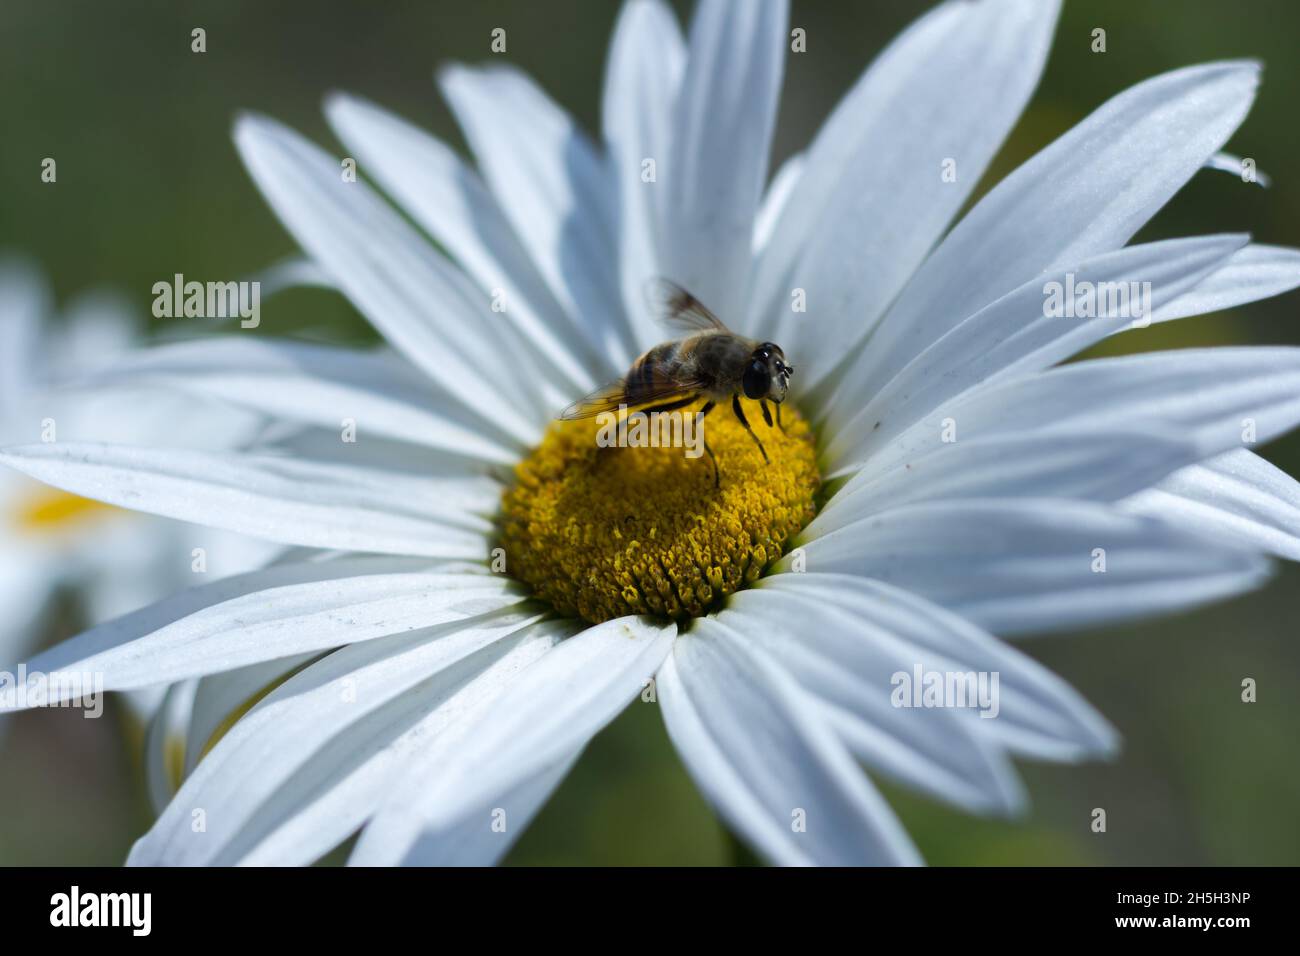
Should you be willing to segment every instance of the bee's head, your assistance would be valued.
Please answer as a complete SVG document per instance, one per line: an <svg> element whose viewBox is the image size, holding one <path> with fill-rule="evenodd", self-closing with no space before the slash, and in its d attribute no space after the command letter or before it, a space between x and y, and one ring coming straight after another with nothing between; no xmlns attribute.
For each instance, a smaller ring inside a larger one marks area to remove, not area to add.
<svg viewBox="0 0 1300 956"><path fill-rule="evenodd" d="M752 400L770 399L779 404L784 400L788 387L789 379L794 369L785 363L785 357L780 347L769 341L760 345L752 354L743 376L742 385L745 396Z"/></svg>

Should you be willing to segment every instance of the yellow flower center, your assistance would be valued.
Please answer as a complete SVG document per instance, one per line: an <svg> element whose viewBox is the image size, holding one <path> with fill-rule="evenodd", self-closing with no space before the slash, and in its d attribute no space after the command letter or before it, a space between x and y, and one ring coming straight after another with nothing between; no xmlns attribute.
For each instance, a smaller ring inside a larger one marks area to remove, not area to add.
<svg viewBox="0 0 1300 956"><path fill-rule="evenodd" d="M118 511L113 506L45 486L38 486L20 501L12 516L14 523L20 531L38 533L44 531L54 531L84 524L86 521Z"/></svg>
<svg viewBox="0 0 1300 956"><path fill-rule="evenodd" d="M724 597L755 580L813 516L820 479L810 427L790 406L783 410L785 431L765 425L757 403L742 402L746 415L767 452L769 463L725 402L712 410L698 430L716 456L720 482L715 486L713 464L696 437L694 446L647 444L673 434L692 441L679 416L697 414L701 406L669 413L680 422L654 418L637 435L634 420L623 421L624 446L609 446L621 436L607 418L553 423L537 449L516 468L517 483L504 494L501 541L509 571L559 611L594 623L629 614L650 614L678 619L704 615Z"/></svg>

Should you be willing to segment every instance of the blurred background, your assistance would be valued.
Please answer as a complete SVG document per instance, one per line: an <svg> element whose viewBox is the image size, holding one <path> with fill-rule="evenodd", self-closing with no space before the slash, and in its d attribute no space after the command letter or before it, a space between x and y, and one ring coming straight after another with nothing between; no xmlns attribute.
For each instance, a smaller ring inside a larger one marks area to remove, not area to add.
<svg viewBox="0 0 1300 956"><path fill-rule="evenodd" d="M5 0L0 9L0 250L25 252L46 270L60 305L89 286L113 286L148 316L152 283L178 272L200 279L241 278L297 251L247 178L229 138L231 120L240 109L263 111L334 147L318 107L327 90L359 92L464 147L431 79L438 62L487 59L490 29L508 28L508 59L531 73L590 130L597 128L606 45L619 5L613 0L480 0L476 3L337 0L117 0ZM927 860L935 864L1300 864L1300 760L1300 647L1296 637L1300 568L1289 566L1259 593L1198 612L1129 627L1021 642L1020 646L1072 683L1122 731L1125 749L1114 763L1068 767L1022 764L1034 805L1028 819L1014 824L973 819L892 788L884 788ZM1267 191L1221 173L1202 171L1137 239L1246 230L1258 241L1300 246L1300 176L1294 120L1300 89L1300 5L1289 0L1067 1L1044 80L983 183L983 190L1123 88L1167 69L1215 59L1255 56L1267 64L1256 108L1227 147L1273 177ZM508 859L517 864L741 864L753 861L716 822L672 753L656 708L636 702L598 738ZM0 744L0 864L117 864L151 820L138 762L139 729L127 708L111 702L107 720L83 720L78 711L46 711L13 717ZM930 4L901 0L851 4L794 0L792 23L807 29L808 53L789 57L774 161L803 147L839 97L889 39ZM1300 292L1234 310L1168 324L1109 343L1107 350L1300 341ZM339 295L303 289L263 303L262 333L372 342L374 333ZM67 596L46 628L45 642L63 639L85 626L75 595ZM1265 457L1300 475L1300 434L1265 448ZM39 181L44 156L58 159L57 185ZM1107 808L1108 833L1089 831L1093 807ZM1258 681L1258 703L1240 703L1241 680ZM190 52L190 30L207 30L207 53ZM1107 30L1107 53L1091 53L1091 30Z"/></svg>

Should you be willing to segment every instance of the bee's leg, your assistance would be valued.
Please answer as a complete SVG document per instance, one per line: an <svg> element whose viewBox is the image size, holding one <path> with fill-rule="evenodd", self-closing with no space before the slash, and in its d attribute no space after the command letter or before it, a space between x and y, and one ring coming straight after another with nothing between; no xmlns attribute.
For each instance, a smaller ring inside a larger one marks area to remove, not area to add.
<svg viewBox="0 0 1300 956"><path fill-rule="evenodd" d="M784 435L785 430L781 420L781 402L775 402L776 410L776 421L777 425Z"/></svg>
<svg viewBox="0 0 1300 956"><path fill-rule="evenodd" d="M732 407L734 414L749 433L756 443L764 459L765 463L770 463L770 460L761 441L753 431L741 407L738 394L733 395Z"/></svg>
<svg viewBox="0 0 1300 956"><path fill-rule="evenodd" d="M683 399L665 403L641 410L643 414L647 415L656 413L670 411L685 407L692 404L698 400L700 396L697 392Z"/></svg>
<svg viewBox="0 0 1300 956"><path fill-rule="evenodd" d="M769 428L773 427L773 420L766 399L762 399L760 402L760 406L765 423ZM779 413L779 405L778 407L778 415Z"/></svg>
<svg viewBox="0 0 1300 956"><path fill-rule="evenodd" d="M703 433L701 428L701 434L705 449L709 456L714 469L715 489L720 488L720 476L716 456ZM699 413L701 420L714 408L716 403L710 399L702 408L701 412Z"/></svg>

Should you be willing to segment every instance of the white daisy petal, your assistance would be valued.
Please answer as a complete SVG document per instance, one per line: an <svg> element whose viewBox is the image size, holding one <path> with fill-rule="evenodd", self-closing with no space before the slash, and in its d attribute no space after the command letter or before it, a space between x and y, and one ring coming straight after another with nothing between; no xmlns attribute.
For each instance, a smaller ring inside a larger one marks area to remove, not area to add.
<svg viewBox="0 0 1300 956"><path fill-rule="evenodd" d="M855 709L877 716L881 711L900 713L888 700L894 674L921 664L924 670L999 673L998 712L993 718L982 717L973 709L953 710L967 732L1013 752L1051 760L1070 760L1109 755L1115 751L1118 736L1108 722L1067 684L1032 659L960 617L917 596L875 580L810 572L769 577L756 589L738 594L731 604L739 613L745 606L773 607L788 620L798 620L800 630L817 633L809 646L858 679ZM946 751L940 760L951 766L967 759L951 752L956 745L949 736L937 744ZM803 649L788 642L783 656L792 662ZM1003 778L998 784L1014 797L1015 781ZM918 711L902 710L904 722L917 721ZM804 626L804 621L825 621L826 629ZM763 646L775 650L775 641L768 638ZM1007 771L996 762L992 769Z"/></svg>
<svg viewBox="0 0 1300 956"><path fill-rule="evenodd" d="M356 832L390 795L392 785L433 738L493 695L559 642L582 628L574 622L553 620L533 625L466 660L456 681L438 680L415 692L417 699L400 696L311 754L308 772L294 773L256 813L229 854L242 865L302 865L312 862ZM421 840L420 856L439 859L439 865L485 865L505 854L573 761L559 763L556 771L530 780L431 840ZM401 860L404 847L391 854L394 862ZM505 812L505 820L497 821L494 810ZM504 831L493 822L505 823Z"/></svg>
<svg viewBox="0 0 1300 956"><path fill-rule="evenodd" d="M765 193L755 220L752 243L752 252L755 257L760 256L770 242L788 202L802 176L806 163L806 154L796 153L785 160L777 171Z"/></svg>
<svg viewBox="0 0 1300 956"><path fill-rule="evenodd" d="M487 866L496 864L510 849L576 763L580 753L556 759L553 765L519 784L509 792L494 798L453 825L440 830L423 832L401 859L402 866Z"/></svg>
<svg viewBox="0 0 1300 956"><path fill-rule="evenodd" d="M118 506L240 532L257 538L312 547L448 558L485 557L489 520L499 498L499 487L490 478L428 479L347 465L256 456L142 448L88 443L63 442L10 447L0 453L0 461L58 488Z"/></svg>
<svg viewBox="0 0 1300 956"><path fill-rule="evenodd" d="M1213 272L1191 290L1154 312L1153 321L1160 322L1218 311L1277 295L1300 287L1300 250L1261 244L1251 244L1234 254L1225 265Z"/></svg>
<svg viewBox="0 0 1300 956"><path fill-rule="evenodd" d="M1225 62L1183 69L1158 76L1119 94L999 183L963 218L912 278L872 336L870 349L855 363L829 421L835 426L924 348L957 323L1043 271L1121 247L1187 181L1238 126L1251 105L1258 83L1259 65L1251 62Z"/></svg>
<svg viewBox="0 0 1300 956"><path fill-rule="evenodd" d="M232 575L210 583L177 592L162 600L95 627L63 643L48 653L60 652L60 656L51 660L68 661L139 638L206 607L261 590L299 583L374 573L380 574L430 570L432 563L427 559L365 556L336 561L283 564L247 573ZM16 663L14 658L3 660L4 666Z"/></svg>
<svg viewBox="0 0 1300 956"><path fill-rule="evenodd" d="M293 255L273 264L249 276L247 280L259 283L262 296L270 297L292 288L314 288L335 289L335 285L326 272L311 258L303 255Z"/></svg>
<svg viewBox="0 0 1300 956"><path fill-rule="evenodd" d="M336 426L311 426L282 420L269 423L258 436L249 441L244 451L250 455L297 459L315 463L355 466L358 457L363 457L367 467L397 476L410 476L420 479L481 480L487 474L503 480L512 470L506 463L489 464L482 459L457 455L455 450L446 450L370 435L359 438L365 442L364 456L356 455L356 443L340 442L340 429Z"/></svg>
<svg viewBox="0 0 1300 956"><path fill-rule="evenodd" d="M924 503L878 514L798 546L798 552L808 571L849 573L894 584L948 608L999 635L1073 629L1196 606L1260 586L1270 569L1266 559L1174 528L1156 520L1118 514L1105 506L1068 500L1028 499ZM789 554L776 565L778 572L791 570L793 557Z"/></svg>
<svg viewBox="0 0 1300 956"><path fill-rule="evenodd" d="M524 671L498 695L434 740L396 783L391 796L364 831L350 862L365 865L398 862L422 835L455 826L476 809L567 760L625 707L650 679L671 647L677 627L629 617L596 625L560 645Z"/></svg>
<svg viewBox="0 0 1300 956"><path fill-rule="evenodd" d="M692 778L718 813L762 855L779 865L828 864L916 864L921 860L901 826L831 729L815 702L768 656L713 618L696 619L689 634L681 635L657 676L657 690L667 729Z"/></svg>
<svg viewBox="0 0 1300 956"><path fill-rule="evenodd" d="M596 365L598 352L591 347L587 329L574 322L555 299L498 204L477 175L453 150L421 129L359 97L336 93L327 99L325 111L333 130L369 173L433 236L487 293L504 292L504 320L514 325L560 372L573 391L590 391L595 385L590 369Z"/></svg>
<svg viewBox="0 0 1300 956"><path fill-rule="evenodd" d="M80 295L65 308L58 338L61 364L68 369L90 369L129 354L133 344L143 337L142 322L129 299L112 290L95 290Z"/></svg>
<svg viewBox="0 0 1300 956"><path fill-rule="evenodd" d="M744 0L699 0L690 29L687 61L678 93L669 154L659 161L656 187L662 226L659 248L664 275L685 287L721 317L743 315L744 290L749 277L753 225L767 177L770 150L788 41L788 0L767 0L758 4Z"/></svg>
<svg viewBox="0 0 1300 956"><path fill-rule="evenodd" d="M996 0L982 3L946 3L925 15L885 49L828 118L809 150L806 171L755 268L750 310L759 320L757 335L780 343L810 371L809 383L837 362L844 343L857 341L877 320L957 214L1022 111L1042 72L1058 15L1057 0ZM793 313L789 291L797 287L808 292L808 313ZM955 179L945 176L945 163L955 163Z"/></svg>
<svg viewBox="0 0 1300 956"><path fill-rule="evenodd" d="M219 730L229 723L232 715L239 715L249 705L300 667L318 656L316 651L257 663L205 676L197 681L185 735L184 770L186 777L194 769Z"/></svg>
<svg viewBox="0 0 1300 956"><path fill-rule="evenodd" d="M647 281L663 272L659 246L669 241L658 211L659 189L658 172L669 156L673 110L685 62L684 44L674 15L661 0L631 0L624 5L616 25L607 64L602 109L602 124L617 201L619 270L624 310L631 325L633 342L647 348L663 339L663 330L648 312L644 291ZM654 179L647 181L648 160L654 164ZM626 367L613 370L614 375L624 374Z"/></svg>
<svg viewBox="0 0 1300 956"><path fill-rule="evenodd" d="M514 464L523 446L484 423L404 361L386 351L364 351L280 340L227 336L172 344L140 351L86 380L94 387L162 385L213 397L275 417L330 428L337 434L344 419L353 419L361 436L371 434L416 443L499 464Z"/></svg>
<svg viewBox="0 0 1300 956"><path fill-rule="evenodd" d="M1100 255L1032 279L957 325L911 360L840 428L839 445L870 431L871 442L877 446L940 405L971 388L1011 376L1045 369L1134 324L1153 321L1153 315L1202 283L1249 241L1243 234L1179 239L1134 246ZM1076 315L1075 290L1098 289L1094 314ZM1149 302L1143 294L1143 283L1149 283ZM1070 313L1057 310L1068 301Z"/></svg>
<svg viewBox="0 0 1300 956"><path fill-rule="evenodd" d="M0 258L0 315L5 317L6 347L0 351L0 410L8 412L35 385L45 385L31 381L33 368L38 367L34 360L40 344L42 317L49 314L51 309L50 292L39 270L24 259L6 255Z"/></svg>
<svg viewBox="0 0 1300 956"><path fill-rule="evenodd" d="M30 654L38 646L45 629L46 613L50 610L58 588L65 579L54 555L43 556L31 553L30 541L12 534L12 530L0 523L0 553L23 555L26 560L0 560L0 605L5 615L4 627L0 634L0 669L4 669ZM8 490L3 488L5 475L0 475L0 497ZM0 735L4 732L5 722L0 719Z"/></svg>
<svg viewBox="0 0 1300 956"><path fill-rule="evenodd" d="M37 656L28 665L28 671L103 673L105 690L124 690L181 680L311 651L317 651L456 621L520 603L525 598L519 585L495 575L452 573L368 574L364 575L269 588L206 607L157 630L138 636L124 626L104 625L73 638Z"/></svg>
<svg viewBox="0 0 1300 956"><path fill-rule="evenodd" d="M194 695L194 682L184 682L169 686L147 726L144 744L144 765L146 790L155 813L162 813L176 792L172 775L174 771L174 743L179 739L185 715L188 711Z"/></svg>
<svg viewBox="0 0 1300 956"><path fill-rule="evenodd" d="M554 294L570 314L602 348L612 367L624 371L634 354L626 322L608 320L620 316L614 206L608 166L578 125L525 74L506 64L477 68L455 65L439 70L438 83L472 150L485 180Z"/></svg>
<svg viewBox="0 0 1300 956"><path fill-rule="evenodd" d="M540 375L520 342L499 334L499 315L492 312L490 298L440 255L362 181L344 181L338 161L285 126L263 117L243 116L236 124L235 141L253 178L286 227L387 340L467 406L489 421L495 422L525 444L531 444L549 415L541 406ZM503 359L521 374L503 377L499 371Z"/></svg>
<svg viewBox="0 0 1300 956"><path fill-rule="evenodd" d="M1237 447L1248 438L1264 443L1292 429L1300 420L1300 349L1283 347L1236 347L1159 352L1079 362L974 391L930 412L897 436L877 442L875 428L864 427L853 436L836 435L828 451L827 475L845 474L862 462L862 470L876 475L951 441L1052 430L1087 432L1130 429L1161 430L1203 443L1205 457Z"/></svg>
<svg viewBox="0 0 1300 956"><path fill-rule="evenodd" d="M424 715L429 698L445 699L499 658L509 646L508 637L523 630L540 613L535 609L505 611L346 647L299 671L261 700L226 733L185 782L175 800L133 850L131 862L171 865L229 863L258 841L244 830L269 827L274 817L258 819L260 806L297 775L319 778L324 767L311 758L336 737L347 732L352 738L345 751L358 761L365 750L357 744L377 735L386 742ZM208 820L207 829L196 834L191 827L192 807L203 807Z"/></svg>
<svg viewBox="0 0 1300 956"><path fill-rule="evenodd" d="M874 640L870 632L863 634L857 620L827 606L811 606L781 590L743 591L729 602L719 620L764 650L821 704L822 718L861 761L897 781L973 813L1014 814L1024 807L1024 793L1007 758L955 709L904 710L890 705L891 675L901 671L910 674L914 662L896 642ZM860 581L846 576L815 575L825 580ZM803 580L807 575L778 575Z"/></svg>
<svg viewBox="0 0 1300 956"><path fill-rule="evenodd" d="M1233 154L1225 152L1218 152L1205 161L1204 168L1225 172L1243 178L1243 181L1250 181L1265 189L1271 186L1271 179L1266 173L1252 168L1253 180L1246 180L1243 175L1246 168L1242 158Z"/></svg>
<svg viewBox="0 0 1300 956"><path fill-rule="evenodd" d="M884 472L861 471L840 489L800 534L808 541L875 513L908 504L934 501L984 498L1058 497L1111 502L1145 489L1184 466L1205 457L1205 445L1165 430L1121 427L1100 431L1066 430L978 437L941 445Z"/></svg>
<svg viewBox="0 0 1300 956"><path fill-rule="evenodd" d="M1134 513L1154 516L1179 526L1266 551L1291 560L1300 560L1300 482L1247 449L1238 449L1176 472L1155 487L1137 494L1123 504Z"/></svg>

